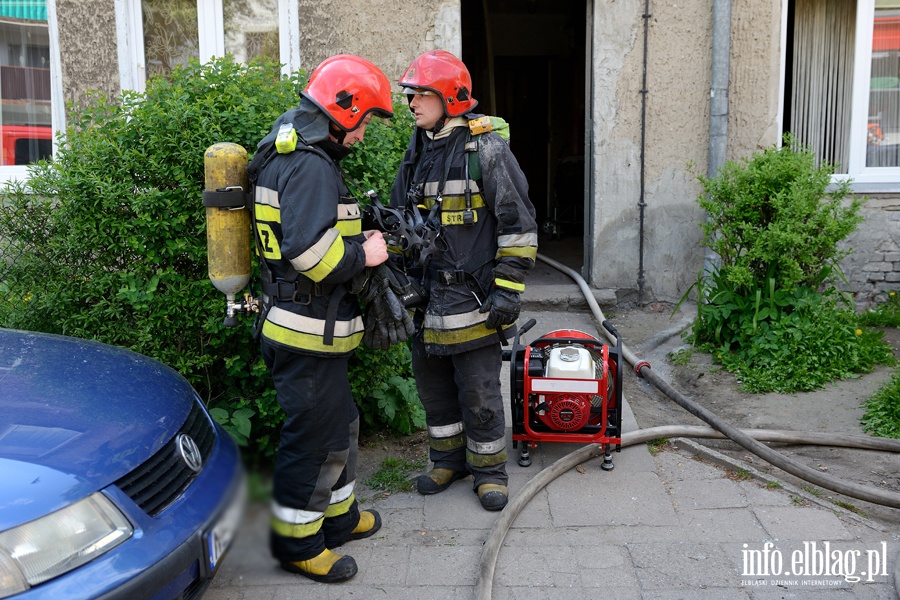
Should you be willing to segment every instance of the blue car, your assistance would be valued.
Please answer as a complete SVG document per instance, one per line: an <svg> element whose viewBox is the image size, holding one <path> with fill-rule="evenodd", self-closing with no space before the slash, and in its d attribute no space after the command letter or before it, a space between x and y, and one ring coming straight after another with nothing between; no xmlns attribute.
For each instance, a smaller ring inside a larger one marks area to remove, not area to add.
<svg viewBox="0 0 900 600"><path fill-rule="evenodd" d="M206 590L239 526L246 498L245 478L237 447L226 432L212 420L196 392L181 375L158 362L124 349L74 338L0 329L0 597L18 600L141 599L199 598Z"/></svg>

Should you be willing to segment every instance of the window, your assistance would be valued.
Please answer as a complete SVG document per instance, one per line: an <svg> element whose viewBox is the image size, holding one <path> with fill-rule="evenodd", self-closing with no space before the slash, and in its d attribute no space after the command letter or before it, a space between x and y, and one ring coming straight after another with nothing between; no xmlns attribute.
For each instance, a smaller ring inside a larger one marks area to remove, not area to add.
<svg viewBox="0 0 900 600"><path fill-rule="evenodd" d="M26 165L39 159L51 157L53 151L54 111L54 93L51 74L52 52L46 0L0 0L0 182L27 176Z"/></svg>
<svg viewBox="0 0 900 600"><path fill-rule="evenodd" d="M784 127L813 148L819 158L836 164L837 177L851 177L856 191L900 191L900 0L787 0L787 28Z"/></svg>
<svg viewBox="0 0 900 600"><path fill-rule="evenodd" d="M193 58L204 60L229 53L242 63L263 54L281 62L286 74L299 68L299 32L296 0L116 0L121 83L121 88L142 91L147 77L170 72L172 68Z"/></svg>

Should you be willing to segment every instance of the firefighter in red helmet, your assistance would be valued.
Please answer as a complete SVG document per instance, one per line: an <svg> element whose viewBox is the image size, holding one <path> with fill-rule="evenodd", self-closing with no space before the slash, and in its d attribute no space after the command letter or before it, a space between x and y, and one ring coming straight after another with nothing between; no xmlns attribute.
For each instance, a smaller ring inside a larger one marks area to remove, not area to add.
<svg viewBox="0 0 900 600"><path fill-rule="evenodd" d="M271 552L283 568L321 582L342 582L358 572L354 558L332 551L348 541L368 537L381 527L380 515L374 510L360 511L354 493L359 417L351 392L348 375L348 358L363 338L364 326L353 285L367 269L387 260L386 244L380 232L361 230L360 209L346 187L338 162L350 152L350 146L363 138L372 116L392 117L390 82L375 65L355 55L338 55L323 61L313 72L297 106L278 117L270 134L260 142L255 158L248 167L254 198L254 224L262 278L263 306L260 331L262 355L274 381L277 399L285 414L275 465L270 540Z"/></svg>
<svg viewBox="0 0 900 600"><path fill-rule="evenodd" d="M501 343L514 332L526 275L533 267L537 252L537 232L534 208L528 196L528 184L509 146L491 118L476 114L470 74L464 64L450 52L435 50L421 55L412 62L400 80L417 125L392 188L391 203L393 207L420 208L440 231L441 244L421 273L429 296L425 309L417 309L415 319L419 329L412 343L412 363L419 395L425 408L433 469L416 480L419 493L432 494L446 490L454 481L473 475L474 489L484 510L501 510L508 502L504 405L500 391Z"/></svg>

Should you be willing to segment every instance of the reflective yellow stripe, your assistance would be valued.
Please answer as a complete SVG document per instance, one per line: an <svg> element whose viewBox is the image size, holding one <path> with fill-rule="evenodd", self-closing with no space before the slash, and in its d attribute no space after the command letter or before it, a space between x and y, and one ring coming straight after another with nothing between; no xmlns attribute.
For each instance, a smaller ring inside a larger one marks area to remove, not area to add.
<svg viewBox="0 0 900 600"><path fill-rule="evenodd" d="M278 519L272 515L270 522L270 527L275 533L284 537L301 538L305 538L314 535L321 529L324 520L324 516L310 523L300 524L289 523Z"/></svg>
<svg viewBox="0 0 900 600"><path fill-rule="evenodd" d="M280 215L280 210L277 208L260 204L255 204L255 215L257 220L260 221L279 223L281 222Z"/></svg>
<svg viewBox="0 0 900 600"><path fill-rule="evenodd" d="M301 273L316 282L322 281L337 266L344 255L345 249L341 234L337 229L331 228L314 245L300 255L289 262Z"/></svg>
<svg viewBox="0 0 900 600"><path fill-rule="evenodd" d="M352 237L361 234L362 228L361 220L357 219L358 220L346 221L338 221L335 227L343 237Z"/></svg>
<svg viewBox="0 0 900 600"><path fill-rule="evenodd" d="M452 330L439 330L425 329L423 336L425 344L449 345L458 344L483 338L492 335L496 335L496 330L490 330L485 327L483 322L479 324L460 329ZM505 330L513 327L514 323L501 328Z"/></svg>
<svg viewBox="0 0 900 600"><path fill-rule="evenodd" d="M341 354L351 352L360 345L363 335L363 331L345 338L334 337L332 345L325 345L322 336L297 332L277 326L267 320L263 326L262 335L271 340L292 347L328 354Z"/></svg>
<svg viewBox="0 0 900 600"><path fill-rule="evenodd" d="M270 310L262 329L262 334L267 338L273 341L290 346L330 354L338 353L342 354L354 350L361 342L364 326L362 318L358 316L351 320L339 320L334 323L334 339L332 345L326 346L323 342L325 327L325 320L295 314L274 305Z"/></svg>
<svg viewBox="0 0 900 600"><path fill-rule="evenodd" d="M498 236L498 251L496 255L498 259L504 257L519 257L532 259L536 259L538 241L536 233L525 233L521 234L509 234Z"/></svg>
<svg viewBox="0 0 900 600"><path fill-rule="evenodd" d="M463 210L467 208L465 196L449 195L442 196L442 210L447 211ZM486 207L482 195L473 191L471 198L471 208L473 209Z"/></svg>
<svg viewBox="0 0 900 600"><path fill-rule="evenodd" d="M342 501L329 505L324 514L325 518L329 518L348 513L355 499L355 495L351 493L349 497Z"/></svg>
<svg viewBox="0 0 900 600"><path fill-rule="evenodd" d="M335 227L343 236L350 237L358 235L362 232L361 223L361 213L359 205L354 202L349 204L339 204L337 208L337 223Z"/></svg>
<svg viewBox="0 0 900 600"><path fill-rule="evenodd" d="M466 437L464 433L461 433L452 437L437 438L433 437L429 437L429 446L433 449L439 451L448 451L464 447L466 443Z"/></svg>
<svg viewBox="0 0 900 600"><path fill-rule="evenodd" d="M517 257L526 258L534 260L536 259L537 251L537 247L533 246L528 246L524 247L499 247L496 256L497 259L505 257Z"/></svg>
<svg viewBox="0 0 900 600"><path fill-rule="evenodd" d="M500 453L488 455L477 454L469 450L466 451L466 462L474 466L481 467L493 466L507 462L508 458L506 449L504 448Z"/></svg>
<svg viewBox="0 0 900 600"><path fill-rule="evenodd" d="M496 286L502 288L507 289L518 292L523 292L525 289L525 284L519 283L505 279L495 278L494 282Z"/></svg>

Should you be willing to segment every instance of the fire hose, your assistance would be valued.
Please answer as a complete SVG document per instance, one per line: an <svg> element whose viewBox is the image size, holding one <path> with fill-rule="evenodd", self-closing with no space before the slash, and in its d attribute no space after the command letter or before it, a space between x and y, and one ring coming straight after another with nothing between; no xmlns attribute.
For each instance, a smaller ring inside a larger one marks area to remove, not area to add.
<svg viewBox="0 0 900 600"><path fill-rule="evenodd" d="M842 480L816 470L785 456L762 443L763 441L800 444L825 445L900 453L900 440L859 436L844 436L839 440L825 434L772 430L741 430L729 424L713 413L681 394L653 372L648 362L640 360L623 344L623 355L626 361L635 368L635 372L684 409L712 427L676 425L658 427L626 433L621 436L622 448L664 437L727 438L780 469L818 486L858 499L893 508L900 508L900 494ZM475 596L476 600L490 600L495 566L504 539L514 520L535 495L552 481L579 464L603 454L604 450L600 444L592 444L583 447L558 460L533 478L513 497L494 523L482 550ZM570 277L578 284L597 322L603 322L605 318L588 285L577 272L551 259L539 254L539 259ZM604 335L613 341L610 333L598 328Z"/></svg>

